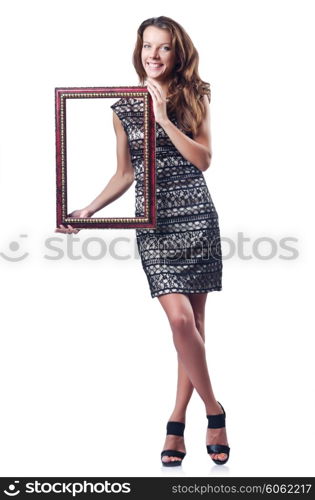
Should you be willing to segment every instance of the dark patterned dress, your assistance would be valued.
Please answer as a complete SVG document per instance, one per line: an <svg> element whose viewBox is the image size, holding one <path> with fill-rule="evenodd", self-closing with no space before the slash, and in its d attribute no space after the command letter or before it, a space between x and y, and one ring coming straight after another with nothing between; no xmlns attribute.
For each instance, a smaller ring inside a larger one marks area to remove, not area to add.
<svg viewBox="0 0 315 500"><path fill-rule="evenodd" d="M174 293L194 294L222 290L222 265L221 242L218 215L204 178L203 172L185 159L175 147L162 127L156 122L156 177L157 229L136 229L137 244L143 267L147 277L152 298L165 294ZM111 106L120 119L128 138L131 160L135 170L135 216L144 216L143 178L144 168L143 160L144 116L144 103L142 99L129 97L120 99ZM170 117L171 121L177 126L176 118Z"/></svg>

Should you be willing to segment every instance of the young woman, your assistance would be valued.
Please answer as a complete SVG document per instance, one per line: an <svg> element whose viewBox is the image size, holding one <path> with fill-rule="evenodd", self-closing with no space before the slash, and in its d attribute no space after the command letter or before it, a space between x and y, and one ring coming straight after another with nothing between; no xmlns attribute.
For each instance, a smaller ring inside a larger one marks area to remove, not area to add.
<svg viewBox="0 0 315 500"><path fill-rule="evenodd" d="M161 457L164 466L180 465L186 453L183 434L187 407L195 387L203 401L208 421L206 440L207 451L216 464L226 464L230 454L225 427L225 411L214 395L207 367L205 347L205 307L208 292L222 290L222 262L220 232L218 215L205 181L203 174L210 166L212 156L210 126L210 85L200 79L198 71L198 54L189 36L180 24L165 16L144 20L138 29L137 40L133 55L133 63L140 80L140 85L146 85L152 98L156 125L156 163L157 229L136 229L137 242L143 268L147 277L152 298L157 297L169 321L178 358L178 372L177 391L174 408L167 423L167 433ZM71 213L74 217L89 217L122 194L136 179L136 216L141 212L143 160L138 148L143 136L143 123L143 100L134 98L123 98L111 106L114 112L113 121L117 139L118 168L116 174L98 197L89 206ZM78 232L70 224L66 229L63 225L55 231L66 232Z"/></svg>

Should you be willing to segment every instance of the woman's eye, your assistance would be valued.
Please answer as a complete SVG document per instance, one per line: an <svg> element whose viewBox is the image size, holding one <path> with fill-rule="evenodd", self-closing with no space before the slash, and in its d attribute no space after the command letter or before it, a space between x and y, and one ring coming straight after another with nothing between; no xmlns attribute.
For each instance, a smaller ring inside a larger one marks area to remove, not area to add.
<svg viewBox="0 0 315 500"><path fill-rule="evenodd" d="M170 47L166 46L165 46L161 48L165 49L163 50L169 51L170 49ZM151 46L147 44L145 44L144 43L143 48L147 48Z"/></svg>

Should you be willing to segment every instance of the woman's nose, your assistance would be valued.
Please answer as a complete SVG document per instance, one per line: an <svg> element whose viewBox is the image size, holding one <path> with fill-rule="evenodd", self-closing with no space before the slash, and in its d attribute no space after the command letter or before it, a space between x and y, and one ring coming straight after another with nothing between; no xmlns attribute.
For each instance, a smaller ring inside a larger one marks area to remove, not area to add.
<svg viewBox="0 0 315 500"><path fill-rule="evenodd" d="M152 49L150 56L153 58L154 58L154 59L159 57L158 49Z"/></svg>

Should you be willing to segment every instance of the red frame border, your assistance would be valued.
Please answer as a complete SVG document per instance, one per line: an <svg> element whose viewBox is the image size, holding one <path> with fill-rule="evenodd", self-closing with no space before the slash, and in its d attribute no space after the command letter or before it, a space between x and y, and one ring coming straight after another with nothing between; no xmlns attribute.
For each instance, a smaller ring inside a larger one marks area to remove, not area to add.
<svg viewBox="0 0 315 500"><path fill-rule="evenodd" d="M156 165L155 161L156 135L155 122L152 99L146 87L130 86L132 87L61 87L55 88L55 125L56 147L56 214L57 226L71 224L71 226L81 229L110 228L156 228ZM71 218L71 223L65 215L67 212L67 186L66 163L66 105L62 115L62 99L71 98L70 94L96 94L92 97L99 98L122 97L130 97L134 94L139 97L139 93L148 99L148 118L145 124L145 131L147 126L149 131L145 134L144 143L144 154L148 149L148 192L144 191L145 206L148 205L147 217L112 217L108 218L98 217L94 217L87 219L79 219ZM98 95L99 94L110 94L106 96Z"/></svg>

